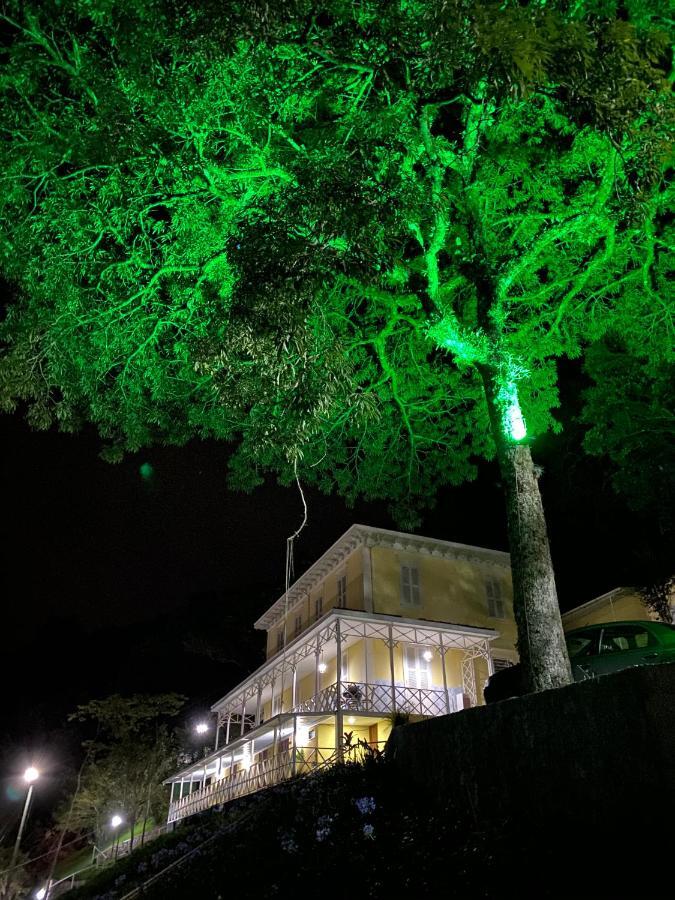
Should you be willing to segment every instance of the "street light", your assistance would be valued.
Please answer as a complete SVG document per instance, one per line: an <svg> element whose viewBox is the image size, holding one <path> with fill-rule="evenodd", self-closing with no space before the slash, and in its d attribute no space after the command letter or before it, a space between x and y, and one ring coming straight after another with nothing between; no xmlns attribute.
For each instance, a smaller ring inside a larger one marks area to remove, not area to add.
<svg viewBox="0 0 675 900"><path fill-rule="evenodd" d="M34 783L39 777L40 773L35 767L31 766L25 770L23 776L24 780L28 786L28 790L24 806L21 820L10 864L9 869L14 868L20 845L21 839L25 825L32 797Z"/></svg>
<svg viewBox="0 0 675 900"><path fill-rule="evenodd" d="M41 888L35 893L36 900L43 900L47 896L47 892L46 888Z"/></svg>
<svg viewBox="0 0 675 900"><path fill-rule="evenodd" d="M111 820L111 826L113 830L114 859L116 860L117 858L119 847L119 832L115 833L116 831L123 822L123 820L121 816L117 814L114 814Z"/></svg>
<svg viewBox="0 0 675 900"><path fill-rule="evenodd" d="M201 722L196 725L195 730L197 734L201 735L206 733L209 729L209 725L205 722Z"/></svg>

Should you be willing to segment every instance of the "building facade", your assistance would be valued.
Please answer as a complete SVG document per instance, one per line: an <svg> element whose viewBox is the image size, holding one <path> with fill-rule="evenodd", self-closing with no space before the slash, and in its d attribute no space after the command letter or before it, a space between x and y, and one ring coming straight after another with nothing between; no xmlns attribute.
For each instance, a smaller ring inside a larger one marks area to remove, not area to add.
<svg viewBox="0 0 675 900"><path fill-rule="evenodd" d="M517 661L509 554L360 525L354 525L259 618L254 627L267 633L267 659L260 668L211 707L218 720L215 752L171 777L169 823L343 758L359 747L384 745L396 714L415 720L452 713L483 702L482 687L493 669Z"/></svg>

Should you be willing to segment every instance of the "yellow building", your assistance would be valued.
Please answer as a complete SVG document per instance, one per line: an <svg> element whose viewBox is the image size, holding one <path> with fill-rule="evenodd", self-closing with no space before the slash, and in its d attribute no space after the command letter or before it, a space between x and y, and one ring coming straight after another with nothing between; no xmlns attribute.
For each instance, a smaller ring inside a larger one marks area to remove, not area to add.
<svg viewBox="0 0 675 900"><path fill-rule="evenodd" d="M619 587L597 597L562 614L563 627L566 632L578 628L601 623L635 620L655 620L659 617L647 607L637 591L633 588Z"/></svg>
<svg viewBox="0 0 675 900"><path fill-rule="evenodd" d="M383 746L390 732L394 715L403 714L413 720L448 714L482 702L482 686L493 669L517 661L509 555L505 553L355 524L259 618L254 627L267 633L267 660L262 666L212 707L218 722L215 752L166 780L172 787L169 823L343 758L356 747Z"/></svg>

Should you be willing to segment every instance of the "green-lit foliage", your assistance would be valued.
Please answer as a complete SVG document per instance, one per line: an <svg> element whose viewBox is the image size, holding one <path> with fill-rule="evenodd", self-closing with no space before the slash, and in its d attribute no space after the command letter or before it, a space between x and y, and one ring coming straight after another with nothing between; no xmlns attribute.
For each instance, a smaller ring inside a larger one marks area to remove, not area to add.
<svg viewBox="0 0 675 900"><path fill-rule="evenodd" d="M665 253L672 241L666 215L670 197L662 179L673 121L668 79L667 3L627 3L628 19L613 2L545 3L333 1L322 12L309 2L227 4L156 0L137 5L119 0L28 4L5 3L9 48L1 67L3 166L0 247L3 269L20 291L1 330L6 347L0 362L0 397L7 410L23 399L34 426L71 429L88 419L108 438L108 456L158 441L182 442L197 434L240 442L232 469L238 484L249 487L268 469L287 477L298 461L305 477L347 496L388 497L400 509L428 502L441 484L471 478L477 458L493 454L480 371L500 378L504 423L519 403L530 437L556 426L556 357L577 355L613 331L649 355L663 353L671 323Z"/></svg>

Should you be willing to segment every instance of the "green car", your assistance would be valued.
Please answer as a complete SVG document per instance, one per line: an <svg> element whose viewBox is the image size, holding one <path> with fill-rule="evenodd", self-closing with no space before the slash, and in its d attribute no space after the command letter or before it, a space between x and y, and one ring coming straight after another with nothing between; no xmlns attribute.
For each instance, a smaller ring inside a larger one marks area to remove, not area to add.
<svg viewBox="0 0 675 900"><path fill-rule="evenodd" d="M666 623L636 620L589 625L569 632L565 635L574 680L579 681L631 667L669 662L675 662L675 626ZM485 703L490 703L524 694L522 667L518 664L498 671L489 678L484 691Z"/></svg>
<svg viewBox="0 0 675 900"><path fill-rule="evenodd" d="M659 622L643 621L624 621L587 626L571 631L565 636L575 682L597 675L619 671L628 667L666 662L675 662L675 626Z"/></svg>

